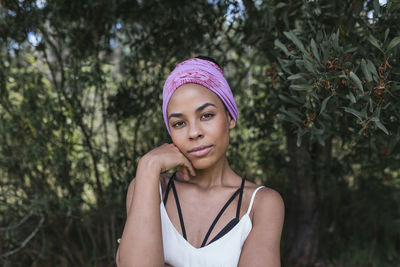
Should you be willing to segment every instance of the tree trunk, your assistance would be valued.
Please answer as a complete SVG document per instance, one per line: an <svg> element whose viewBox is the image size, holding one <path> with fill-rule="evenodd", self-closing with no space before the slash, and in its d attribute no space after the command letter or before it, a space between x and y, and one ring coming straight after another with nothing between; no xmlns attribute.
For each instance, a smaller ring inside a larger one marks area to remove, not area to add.
<svg viewBox="0 0 400 267"><path fill-rule="evenodd" d="M288 197L286 222L287 228L287 234L285 242L284 259L284 266L312 266L316 260L319 242L319 217L317 185L313 175L313 167L310 149L310 142L308 136L303 136L302 142L300 147L296 146L297 135L289 125L285 125L285 129L287 141L287 148L290 159L289 168L289 176L291 187L291 195Z"/></svg>

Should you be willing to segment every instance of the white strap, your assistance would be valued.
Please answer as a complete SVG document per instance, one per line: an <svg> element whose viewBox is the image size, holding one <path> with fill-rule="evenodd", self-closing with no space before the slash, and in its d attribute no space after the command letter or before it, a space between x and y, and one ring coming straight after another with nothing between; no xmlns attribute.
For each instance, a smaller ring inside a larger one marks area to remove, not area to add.
<svg viewBox="0 0 400 267"><path fill-rule="evenodd" d="M163 201L162 190L161 183L159 180L159 189L160 193L161 203Z"/></svg>
<svg viewBox="0 0 400 267"><path fill-rule="evenodd" d="M246 213L247 214L249 214L251 210L254 200L256 194L258 190L266 186L261 186L257 188L256 188L253 193L251 199L248 209Z"/></svg>

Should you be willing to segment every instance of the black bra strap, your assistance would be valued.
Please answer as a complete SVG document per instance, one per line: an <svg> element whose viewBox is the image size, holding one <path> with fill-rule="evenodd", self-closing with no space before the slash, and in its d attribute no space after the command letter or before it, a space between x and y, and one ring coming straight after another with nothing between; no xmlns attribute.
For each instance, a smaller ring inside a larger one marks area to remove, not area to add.
<svg viewBox="0 0 400 267"><path fill-rule="evenodd" d="M172 182L172 186L173 192L176 202L176 204L180 221L181 228L182 230L182 234L185 240L187 240L186 232L183 219L181 208L178 197L175 185L173 181L173 177L171 177Z"/></svg>
<svg viewBox="0 0 400 267"><path fill-rule="evenodd" d="M171 187L172 187L173 192L176 203L177 208L181 226L182 232L183 237L187 240L185 227L184 224L182 213L178 197L176 189L174 182L174 178L176 173L176 171L170 178L167 186L163 202L164 202L164 207L166 204L168 199L168 195Z"/></svg>
<svg viewBox="0 0 400 267"><path fill-rule="evenodd" d="M163 201L165 207L166 204L168 199L168 195L170 190L171 184L172 179L175 174L175 172L171 177L167 185L166 191L164 196L164 200Z"/></svg>
<svg viewBox="0 0 400 267"><path fill-rule="evenodd" d="M235 191L235 192L227 202L218 214L210 227L202 243L201 247L203 247L205 246L210 234L212 234L211 233L217 222L222 215L226 209L240 191L241 194L239 195L242 195L244 182L244 178L242 181L241 187ZM240 207L238 202L239 211L240 211ZM242 199L238 200L241 201L241 200Z"/></svg>
<svg viewBox="0 0 400 267"><path fill-rule="evenodd" d="M240 188L236 190L220 211L213 222L208 231L202 243L201 247L204 247L212 231L219 219L222 215L226 209L233 200L239 194L238 206L237 207L236 218L234 219L213 239L210 243L216 240L222 236L234 226L239 221L240 211L245 180L243 177ZM167 186L163 202L165 207L168 199L168 195L171 187L173 192L176 203L177 208L181 227L182 231L182 236L187 240L186 232L184 224L183 217L179 200L178 196L174 182L174 178L176 173L174 173L170 178Z"/></svg>
<svg viewBox="0 0 400 267"><path fill-rule="evenodd" d="M240 189L240 193L238 203L236 215L236 217L239 221L240 214L240 211L242 199L244 188L245 179L243 177Z"/></svg>

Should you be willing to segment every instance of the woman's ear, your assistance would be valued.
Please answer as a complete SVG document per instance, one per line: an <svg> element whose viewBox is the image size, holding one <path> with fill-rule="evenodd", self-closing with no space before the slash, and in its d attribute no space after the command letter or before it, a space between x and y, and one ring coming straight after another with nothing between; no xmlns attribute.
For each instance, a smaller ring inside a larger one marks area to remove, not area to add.
<svg viewBox="0 0 400 267"><path fill-rule="evenodd" d="M233 129L235 127L236 123L236 121L232 119L232 118L229 112L226 110L226 112L228 123L229 129Z"/></svg>
<svg viewBox="0 0 400 267"><path fill-rule="evenodd" d="M233 129L235 127L236 123L236 121L229 117L230 120L229 125L229 129Z"/></svg>

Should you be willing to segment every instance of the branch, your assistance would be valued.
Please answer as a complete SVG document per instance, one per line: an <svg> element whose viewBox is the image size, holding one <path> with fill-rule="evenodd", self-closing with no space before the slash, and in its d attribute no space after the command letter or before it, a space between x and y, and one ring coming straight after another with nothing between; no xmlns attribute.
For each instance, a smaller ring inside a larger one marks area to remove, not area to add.
<svg viewBox="0 0 400 267"><path fill-rule="evenodd" d="M0 231L10 231L17 228L30 218L33 214L33 212L31 212L28 214L23 218L16 224L8 227L0 227Z"/></svg>
<svg viewBox="0 0 400 267"><path fill-rule="evenodd" d="M43 215L41 213L41 218L38 224L32 233L23 241L21 243L18 247L8 252L1 255L0 254L0 259L10 256L14 254L15 254L26 246L29 242L37 233L44 222L45 219Z"/></svg>

